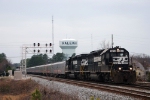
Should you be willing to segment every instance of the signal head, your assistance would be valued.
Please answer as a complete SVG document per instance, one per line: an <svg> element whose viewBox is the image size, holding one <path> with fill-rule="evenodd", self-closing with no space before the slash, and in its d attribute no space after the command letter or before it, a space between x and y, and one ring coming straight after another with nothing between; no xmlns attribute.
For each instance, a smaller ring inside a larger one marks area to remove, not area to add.
<svg viewBox="0 0 150 100"><path fill-rule="evenodd" d="M47 48L47 43L45 45Z"/></svg>
<svg viewBox="0 0 150 100"><path fill-rule="evenodd" d="M52 43L50 43L50 46L52 46Z"/></svg>
<svg viewBox="0 0 150 100"><path fill-rule="evenodd" d="M36 43L33 43L34 46L36 46Z"/></svg>
<svg viewBox="0 0 150 100"><path fill-rule="evenodd" d="M53 50L50 50L50 54L52 51Z"/></svg>
<svg viewBox="0 0 150 100"><path fill-rule="evenodd" d="M40 46L40 43L38 43L38 46Z"/></svg>

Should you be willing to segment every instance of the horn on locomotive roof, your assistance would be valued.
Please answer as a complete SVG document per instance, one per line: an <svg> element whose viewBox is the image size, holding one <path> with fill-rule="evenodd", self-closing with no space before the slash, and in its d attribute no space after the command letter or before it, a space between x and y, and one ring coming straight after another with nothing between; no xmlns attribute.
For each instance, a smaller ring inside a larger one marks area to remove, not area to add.
<svg viewBox="0 0 150 100"><path fill-rule="evenodd" d="M117 48L119 48L119 46L114 47Z"/></svg>

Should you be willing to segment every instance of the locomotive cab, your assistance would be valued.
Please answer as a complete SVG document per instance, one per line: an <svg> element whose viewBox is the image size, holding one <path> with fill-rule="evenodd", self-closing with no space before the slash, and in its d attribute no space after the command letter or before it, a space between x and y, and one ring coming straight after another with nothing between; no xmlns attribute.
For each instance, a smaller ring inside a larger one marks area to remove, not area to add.
<svg viewBox="0 0 150 100"><path fill-rule="evenodd" d="M111 56L108 58L110 58L108 62L110 63L108 65L110 66L112 81L114 81L116 83L134 83L136 81L135 76L135 71L133 71L133 67L129 65L129 53L126 49L117 47L113 48L112 47L109 51L109 52L106 53L107 56L107 53Z"/></svg>
<svg viewBox="0 0 150 100"><path fill-rule="evenodd" d="M118 48L120 47L116 48L118 47L114 48L109 51L110 52L110 56L109 63L110 65L111 63L113 68L110 69L120 70L118 71L125 70L129 70L129 52L126 50L122 48ZM131 71L131 68L130 69Z"/></svg>
<svg viewBox="0 0 150 100"><path fill-rule="evenodd" d="M101 59L101 72L105 73L101 76L104 76L104 80L108 80L112 81L116 83L135 83L136 79L135 78L135 71L133 71L133 67L129 65L129 52L125 49L123 48L119 48L118 46L114 48L105 49L100 55Z"/></svg>

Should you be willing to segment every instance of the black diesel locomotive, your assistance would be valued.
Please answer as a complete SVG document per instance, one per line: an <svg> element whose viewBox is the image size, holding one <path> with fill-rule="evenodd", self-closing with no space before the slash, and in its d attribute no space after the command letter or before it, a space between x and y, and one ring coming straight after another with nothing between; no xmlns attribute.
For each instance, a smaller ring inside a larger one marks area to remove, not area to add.
<svg viewBox="0 0 150 100"><path fill-rule="evenodd" d="M120 48L117 46L118 47L99 50L93 51L88 54L83 54L77 55L74 57L69 58L67 61L60 62L52 64L38 66L32 67L27 69L27 73L34 74L48 74L52 76L55 75L62 77L62 76L66 78L72 77L77 79L86 80L96 80L105 82L124 83L135 83L136 79L136 74L132 67L129 63L129 53L126 49L122 48Z"/></svg>

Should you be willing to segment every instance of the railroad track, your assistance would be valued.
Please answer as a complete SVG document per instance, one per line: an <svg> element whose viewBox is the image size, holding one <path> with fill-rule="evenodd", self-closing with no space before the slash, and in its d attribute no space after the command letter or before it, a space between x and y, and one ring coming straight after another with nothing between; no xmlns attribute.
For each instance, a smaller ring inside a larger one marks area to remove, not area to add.
<svg viewBox="0 0 150 100"><path fill-rule="evenodd" d="M133 86L135 85L122 85L118 86L105 84L93 83L89 82L81 81L66 79L58 78L50 77L35 75L33 76L32 74L33 77L37 77L52 81L56 81L66 83L75 85L84 87L93 89L102 90L118 94L120 94L134 97L135 98L139 98L143 100L150 100L150 89L148 91L148 89L149 87L145 87L144 89L144 86L137 85Z"/></svg>
<svg viewBox="0 0 150 100"><path fill-rule="evenodd" d="M122 84L124 85L120 85L122 86L135 88L141 89L144 90L142 89L149 90L150 90L150 86L141 85L137 84L132 84L128 85Z"/></svg>
<svg viewBox="0 0 150 100"><path fill-rule="evenodd" d="M150 83L149 85L135 84L120 84L108 83L104 83L108 85L119 86L131 88L141 89L144 90L144 89L149 91L150 89ZM101 82L101 83L98 84L105 84Z"/></svg>

